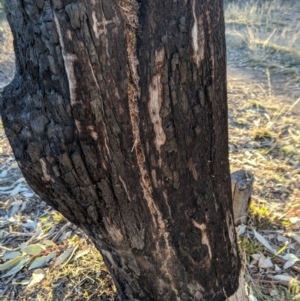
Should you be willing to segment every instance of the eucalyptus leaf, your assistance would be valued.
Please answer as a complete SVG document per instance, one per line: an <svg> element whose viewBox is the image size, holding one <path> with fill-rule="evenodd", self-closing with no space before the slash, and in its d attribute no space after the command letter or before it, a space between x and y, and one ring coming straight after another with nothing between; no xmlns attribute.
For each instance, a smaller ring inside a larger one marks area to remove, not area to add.
<svg viewBox="0 0 300 301"><path fill-rule="evenodd" d="M23 280L20 282L12 282L12 285L28 285L30 282L30 280L26 279L27 280Z"/></svg>
<svg viewBox="0 0 300 301"><path fill-rule="evenodd" d="M21 184L19 183L25 182L25 178L23 177L20 178L11 185L9 186L0 187L0 191L5 191L5 193L8 193L8 190L13 190L16 186L16 184Z"/></svg>
<svg viewBox="0 0 300 301"><path fill-rule="evenodd" d="M272 248L268 241L260 234L257 231L253 229L254 234L256 239L270 251L271 253L276 254L276 250Z"/></svg>
<svg viewBox="0 0 300 301"><path fill-rule="evenodd" d="M299 245L300 243L300 235L299 235L292 233L290 235Z"/></svg>
<svg viewBox="0 0 300 301"><path fill-rule="evenodd" d="M11 276L19 272L30 260L30 258L23 258L20 262L5 274L0 277L0 278L4 278L10 276Z"/></svg>
<svg viewBox="0 0 300 301"><path fill-rule="evenodd" d="M281 258L285 259L283 260L287 260L287 261L284 265L283 269L287 269L291 267L298 261L300 261L300 260L296 255L288 253L289 254L287 254Z"/></svg>
<svg viewBox="0 0 300 301"><path fill-rule="evenodd" d="M242 236L245 232L247 227L246 225L241 225L238 230L238 234L237 232L238 236Z"/></svg>
<svg viewBox="0 0 300 301"><path fill-rule="evenodd" d="M20 183L21 184L18 184L15 188L10 191L7 191L8 194L9 192L9 197L10 197L14 196L18 194L22 191L22 186L24 186Z"/></svg>
<svg viewBox="0 0 300 301"><path fill-rule="evenodd" d="M46 256L42 256L35 259L29 267L28 269L30 270L33 269L42 267L49 262L55 257L55 252L52 252Z"/></svg>
<svg viewBox="0 0 300 301"><path fill-rule="evenodd" d="M15 258L10 260L9 261L4 263L0 265L0 271L2 271L13 268L15 266L21 261L22 261L23 257L24 256L19 256Z"/></svg>
<svg viewBox="0 0 300 301"><path fill-rule="evenodd" d="M294 277L287 275L273 275L275 276L268 275L268 277L275 280L289 282L295 279Z"/></svg>
<svg viewBox="0 0 300 301"><path fill-rule="evenodd" d="M263 268L265 269L273 267L273 264L270 257L268 257L270 256L266 257L263 255L262 255L259 260L258 264L259 268Z"/></svg>
<svg viewBox="0 0 300 301"><path fill-rule="evenodd" d="M37 244L31 244L33 245L26 246L22 248L21 247L21 251L29 255L37 255L44 251L46 249L43 245Z"/></svg>
<svg viewBox="0 0 300 301"><path fill-rule="evenodd" d="M55 267L60 265L60 269L61 268L67 264L69 262L78 246L76 246L68 249L58 257L57 258L54 264L54 268Z"/></svg>
<svg viewBox="0 0 300 301"><path fill-rule="evenodd" d="M300 261L300 259L294 254L289 253L287 254L282 257L283 259L288 261L293 260L295 262Z"/></svg>
<svg viewBox="0 0 300 301"><path fill-rule="evenodd" d="M30 198L34 196L36 194L26 191L28 192L23 192L22 195L27 198Z"/></svg>
<svg viewBox="0 0 300 301"><path fill-rule="evenodd" d="M42 241L44 242L43 243L48 246L57 246L53 241L46 239Z"/></svg>
<svg viewBox="0 0 300 301"><path fill-rule="evenodd" d="M21 256L22 258L22 254L20 252L16 251L14 252L8 252L4 254L2 258L5 260L12 259L17 258L15 257Z"/></svg>
<svg viewBox="0 0 300 301"><path fill-rule="evenodd" d="M0 178L5 178L7 175L9 173L5 170L0 173Z"/></svg>

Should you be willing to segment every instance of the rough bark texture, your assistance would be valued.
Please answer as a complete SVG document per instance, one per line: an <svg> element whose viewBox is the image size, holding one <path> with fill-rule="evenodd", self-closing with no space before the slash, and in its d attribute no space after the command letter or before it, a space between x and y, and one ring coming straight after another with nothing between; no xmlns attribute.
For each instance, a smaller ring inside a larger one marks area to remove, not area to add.
<svg viewBox="0 0 300 301"><path fill-rule="evenodd" d="M222 0L145 0L141 1L129 0L11 0L6 2L6 12L15 38L16 64L17 68L14 80L3 92L2 114L4 126L19 165L32 188L48 203L87 233L100 251L117 287L119 300L181 300L222 301L234 294L239 286L240 263L237 251L233 219L228 154L225 39Z"/></svg>

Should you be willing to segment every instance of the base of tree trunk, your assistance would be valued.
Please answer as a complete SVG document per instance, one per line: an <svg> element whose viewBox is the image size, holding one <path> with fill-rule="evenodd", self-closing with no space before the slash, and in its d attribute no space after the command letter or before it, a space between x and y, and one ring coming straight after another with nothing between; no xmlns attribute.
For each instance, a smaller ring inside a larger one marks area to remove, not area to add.
<svg viewBox="0 0 300 301"><path fill-rule="evenodd" d="M244 170L240 170L231 174L232 192L233 205L234 221L235 225L242 224L246 224L247 220L247 215L251 200L251 196L254 180L254 178L252 174Z"/></svg>
<svg viewBox="0 0 300 301"><path fill-rule="evenodd" d="M235 294L234 294L228 298L227 299L226 301L249 301L248 297L246 295L245 284L244 275L244 271L241 271L239 281L239 285L238 289Z"/></svg>

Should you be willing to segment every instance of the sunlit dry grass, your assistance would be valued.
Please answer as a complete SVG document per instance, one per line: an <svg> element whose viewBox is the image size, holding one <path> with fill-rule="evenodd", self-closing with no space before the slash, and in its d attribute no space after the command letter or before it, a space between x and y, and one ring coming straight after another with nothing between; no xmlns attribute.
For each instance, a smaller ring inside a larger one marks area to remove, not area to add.
<svg viewBox="0 0 300 301"><path fill-rule="evenodd" d="M227 42L229 46L229 60L233 60L238 59L240 65L244 67L249 66L263 69L267 68L272 72L287 74L291 77L290 80L299 82L299 70L298 68L300 60L300 11L298 6L294 7L296 2L284 1L277 0L271 1L250 1L238 0L236 1L226 2L226 11L225 9Z"/></svg>
<svg viewBox="0 0 300 301"><path fill-rule="evenodd" d="M299 101L300 67L300 14L299 3L276 1L234 1L227 3L225 12L228 59L229 66L236 68L230 74L228 84L229 95L230 153L231 170L245 168L256 176L250 210L249 226L255 227L278 249L282 248L286 242L289 249L293 244L293 240L285 241L290 232L297 233L299 229L300 207L300 123L297 117L300 112ZM257 254L264 254L264 259L268 258L268 249L261 250L254 238L250 227L240 239L240 251L246 267L246 276L249 292L253 291L253 300L265 301L278 300L299 300L299 279L297 279L300 269L282 270L282 260L270 257L272 262L278 266L278 270L259 268L259 263L251 264ZM275 280L267 277L268 269L280 277L290 277L289 281ZM296 243L294 253L299 255L299 244ZM248 68L248 72L241 72Z"/></svg>

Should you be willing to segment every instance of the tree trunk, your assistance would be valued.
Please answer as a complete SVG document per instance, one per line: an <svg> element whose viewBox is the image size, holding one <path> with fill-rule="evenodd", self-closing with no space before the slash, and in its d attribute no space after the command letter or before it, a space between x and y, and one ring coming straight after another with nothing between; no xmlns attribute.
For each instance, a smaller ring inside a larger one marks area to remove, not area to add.
<svg viewBox="0 0 300 301"><path fill-rule="evenodd" d="M218 0L80 0L11 0L6 2L6 12L14 37L17 70L14 80L3 92L2 114L4 126L18 163L29 184L45 201L86 232L102 255L116 285L119 299L151 301L188 300L214 301L233 300L239 286L240 266L233 221L231 187L228 158L226 71L225 38L222 2Z"/></svg>

